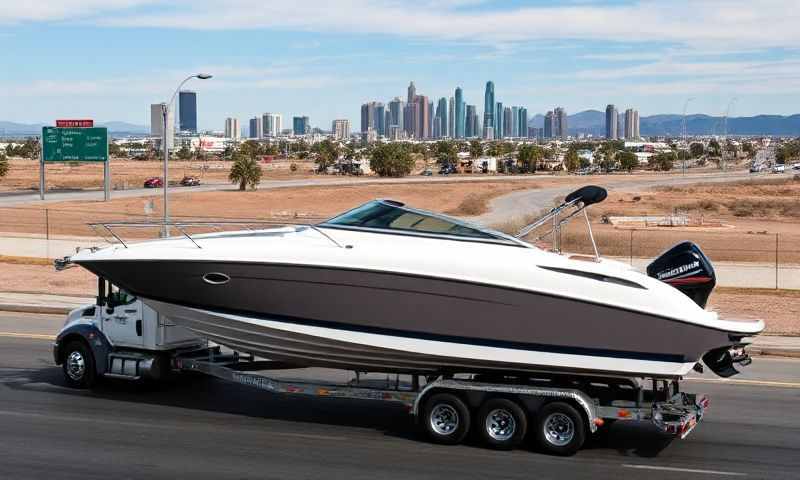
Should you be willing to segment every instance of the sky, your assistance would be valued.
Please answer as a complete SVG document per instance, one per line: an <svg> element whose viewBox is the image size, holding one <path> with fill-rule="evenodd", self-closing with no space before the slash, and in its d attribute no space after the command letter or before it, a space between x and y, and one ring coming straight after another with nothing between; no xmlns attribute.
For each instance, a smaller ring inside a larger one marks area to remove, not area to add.
<svg viewBox="0 0 800 480"><path fill-rule="evenodd" d="M408 84L413 79L419 93L435 98L452 96L455 86L463 87L466 102L482 108L485 81L494 80L497 101L527 107L531 115L562 106L570 113L615 104L619 110L636 107L642 116L663 113L682 113L688 98L687 112L720 115L792 114L800 112L800 11L795 0L551 1L483 0L309 0L298 2L259 0L35 0L0 0L0 120L23 123L52 122L57 118L88 118L148 125L150 104L168 100L182 79L196 72L210 72L215 78L186 84L198 93L198 122L201 129L223 130L225 117L237 117L244 126L249 118L267 112L281 113L287 126L292 116L309 115L312 125L328 129L333 118L350 118L353 130L359 129L360 104L374 100L387 102L395 96L405 97Z"/></svg>

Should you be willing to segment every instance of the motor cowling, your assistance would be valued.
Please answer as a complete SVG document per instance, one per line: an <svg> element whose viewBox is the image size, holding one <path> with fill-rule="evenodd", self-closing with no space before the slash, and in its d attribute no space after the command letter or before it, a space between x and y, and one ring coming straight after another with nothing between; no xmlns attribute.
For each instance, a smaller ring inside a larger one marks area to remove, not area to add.
<svg viewBox="0 0 800 480"><path fill-rule="evenodd" d="M716 284L716 277L714 269L710 261L697 245L689 241L685 241L674 246L662 254L647 267L647 274L672 286L684 293L702 308L706 306L708 298Z"/></svg>

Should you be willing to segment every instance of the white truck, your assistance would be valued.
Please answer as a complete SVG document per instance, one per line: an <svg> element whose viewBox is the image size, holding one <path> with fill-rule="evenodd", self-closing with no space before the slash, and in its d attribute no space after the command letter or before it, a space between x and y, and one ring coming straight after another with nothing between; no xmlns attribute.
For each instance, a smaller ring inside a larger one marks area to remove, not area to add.
<svg viewBox="0 0 800 480"><path fill-rule="evenodd" d="M160 381L180 372L198 372L277 394L360 399L398 403L405 405L431 439L443 444L458 444L472 431L488 446L499 449L511 449L528 437L533 437L542 450L553 454L570 455L580 449L587 437L615 420L653 422L664 434L685 438L702 418L709 403L708 396L682 392L676 380L544 374L525 377L500 374L423 377L418 375L384 375L380 380L369 374L354 372L351 381L337 383L326 380L289 380L287 375L314 371L254 357L246 352L229 351L175 325L139 300L99 278L96 302L72 311L54 342L53 352L55 363L62 366L66 384L76 388L91 388L101 377L137 381Z"/></svg>

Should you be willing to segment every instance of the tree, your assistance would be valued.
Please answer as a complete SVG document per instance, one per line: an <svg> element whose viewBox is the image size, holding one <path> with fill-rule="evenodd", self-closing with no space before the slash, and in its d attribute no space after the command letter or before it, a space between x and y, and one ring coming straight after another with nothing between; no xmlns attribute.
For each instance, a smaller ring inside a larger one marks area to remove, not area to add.
<svg viewBox="0 0 800 480"><path fill-rule="evenodd" d="M619 163L620 168L630 173L633 169L637 168L639 165L638 157L633 153L628 151L623 151L616 153L616 159Z"/></svg>
<svg viewBox="0 0 800 480"><path fill-rule="evenodd" d="M690 144L690 149L691 157L694 158L699 158L705 153L705 149L702 143L697 142Z"/></svg>
<svg viewBox="0 0 800 480"><path fill-rule="evenodd" d="M397 177L401 177L409 174L414 166L414 161L408 150L398 143L377 144L371 152L370 164L370 168L380 176Z"/></svg>
<svg viewBox="0 0 800 480"><path fill-rule="evenodd" d="M483 155L483 148L479 140L472 140L469 144L469 152L471 158L476 159Z"/></svg>
<svg viewBox="0 0 800 480"><path fill-rule="evenodd" d="M327 139L314 145L312 149L316 156L317 170L320 173L326 172L327 168L337 163L340 153L340 149L338 144Z"/></svg>
<svg viewBox="0 0 800 480"><path fill-rule="evenodd" d="M7 175L9 169L9 165L7 157L5 153L0 153L0 177L5 177L3 176Z"/></svg>
<svg viewBox="0 0 800 480"><path fill-rule="evenodd" d="M184 142L181 147L178 151L177 153L177 157L181 160L188 160L192 157L192 153L187 142Z"/></svg>
<svg viewBox="0 0 800 480"><path fill-rule="evenodd" d="M532 145L523 145L518 148L517 159L522 173L536 173L538 163L543 159L543 152L539 147Z"/></svg>
<svg viewBox="0 0 800 480"><path fill-rule="evenodd" d="M255 159L262 154L262 150L261 146L257 141L253 140L247 140L240 145L239 149L239 153L248 157L248 158Z"/></svg>
<svg viewBox="0 0 800 480"><path fill-rule="evenodd" d="M721 155L721 149L720 145L716 139L711 139L708 145L708 150L711 155L715 157L720 157Z"/></svg>
<svg viewBox="0 0 800 480"><path fill-rule="evenodd" d="M10 143L6 145L5 151L5 155L8 157L12 157L16 155L15 151L15 147L13 143Z"/></svg>
<svg viewBox="0 0 800 480"><path fill-rule="evenodd" d="M256 159L245 155L239 152L234 155L233 159L234 163L229 174L229 179L233 184L239 183L239 190L244 191L248 185L254 190L260 182L263 173L261 167Z"/></svg>
<svg viewBox="0 0 800 480"><path fill-rule="evenodd" d="M676 160L676 156L674 152L664 152L654 156L650 158L649 162L652 167L657 170L662 171L668 171L672 169L675 161Z"/></svg>
<svg viewBox="0 0 800 480"><path fill-rule="evenodd" d="M24 158L33 159L38 159L40 152L40 145L38 141L31 138L27 138L21 146L14 149L16 155Z"/></svg>
<svg viewBox="0 0 800 480"><path fill-rule="evenodd" d="M455 167L458 162L458 150L456 144L451 141L444 140L436 143L434 149L437 162L440 166L448 166Z"/></svg>
<svg viewBox="0 0 800 480"><path fill-rule="evenodd" d="M110 142L108 146L109 152L109 156L114 157L123 157L127 156L122 148L117 144L113 142Z"/></svg>
<svg viewBox="0 0 800 480"><path fill-rule="evenodd" d="M574 172L579 169L581 164L580 159L578 155L577 150L573 149L569 149L567 153L564 158L564 165L566 169L570 172Z"/></svg>

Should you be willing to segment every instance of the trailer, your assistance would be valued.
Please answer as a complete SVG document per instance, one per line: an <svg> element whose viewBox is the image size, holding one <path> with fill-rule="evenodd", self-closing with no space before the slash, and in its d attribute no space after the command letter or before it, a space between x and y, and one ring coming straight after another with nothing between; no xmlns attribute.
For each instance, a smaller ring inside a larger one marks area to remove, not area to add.
<svg viewBox="0 0 800 480"><path fill-rule="evenodd" d="M472 432L485 445L498 449L512 449L527 438L533 439L544 452L560 455L572 455L580 449L588 436L614 421L649 421L665 434L684 439L701 420L709 404L708 396L682 392L677 380L606 377L547 373L525 376L498 374L473 374L428 376L354 372L349 380L336 382L308 377L307 372L313 370L259 358L214 344L171 322L139 300L99 278L97 302L72 311L54 343L53 352L55 363L62 366L66 384L76 388L90 388L102 378L157 382L176 374L194 372L276 394L380 401L403 405L432 440L444 444L459 444Z"/></svg>

